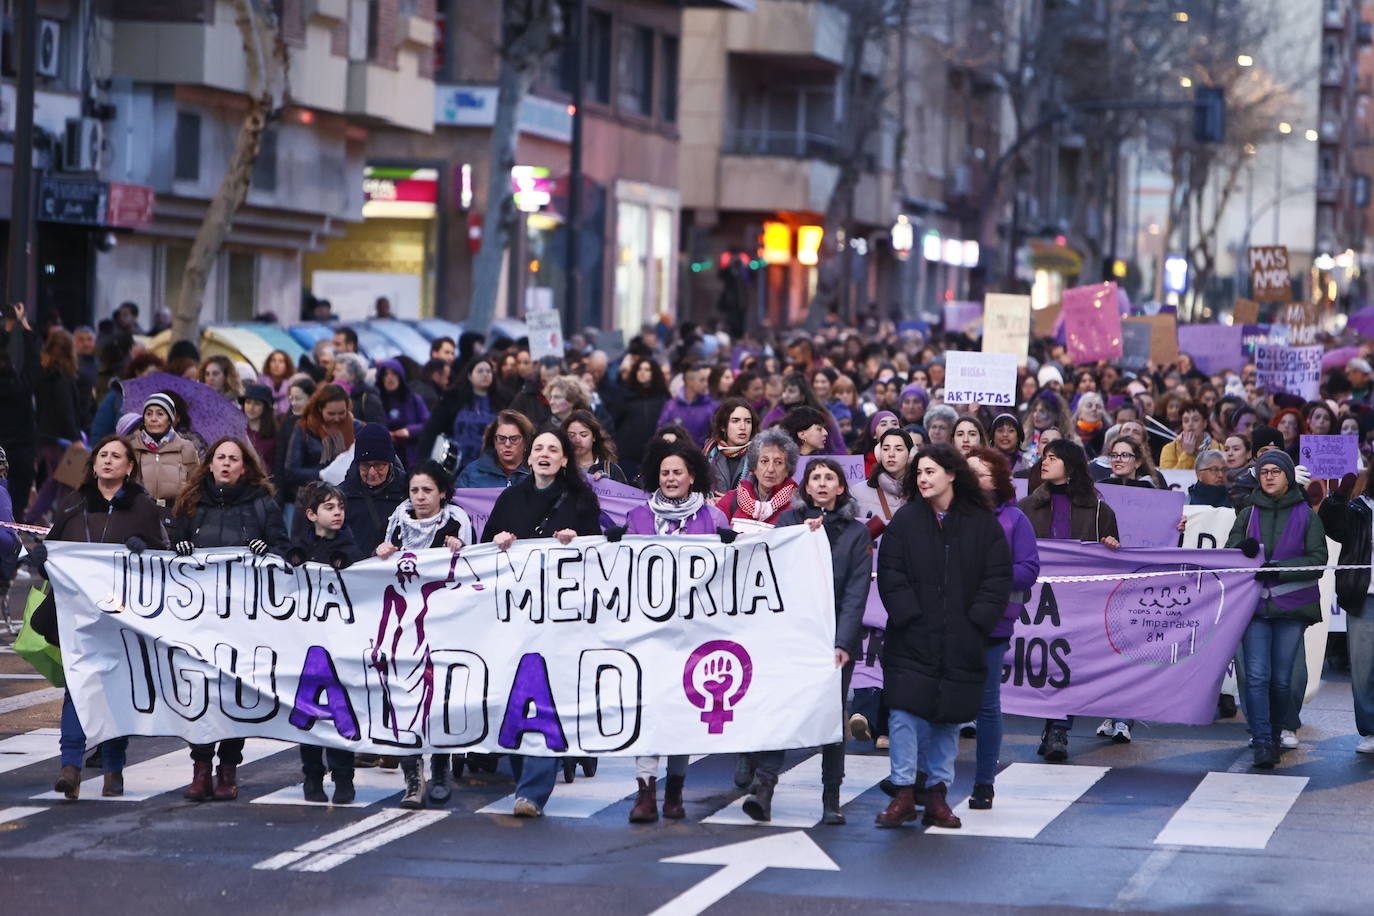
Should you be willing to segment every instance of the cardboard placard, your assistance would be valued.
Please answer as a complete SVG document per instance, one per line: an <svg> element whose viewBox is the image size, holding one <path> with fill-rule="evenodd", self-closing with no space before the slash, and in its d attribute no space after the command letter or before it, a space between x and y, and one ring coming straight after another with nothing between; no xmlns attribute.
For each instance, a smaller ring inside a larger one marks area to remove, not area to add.
<svg viewBox="0 0 1374 916"><path fill-rule="evenodd" d="M1031 327L1031 303L1029 295L989 294L984 299L982 351L986 353L1005 353L1015 356L1019 365L1026 365Z"/></svg>
<svg viewBox="0 0 1374 916"><path fill-rule="evenodd" d="M1251 281L1251 297L1258 302L1285 302L1291 298L1291 280L1289 269L1288 252L1286 246L1253 246L1248 249L1248 259Z"/></svg>
<svg viewBox="0 0 1374 916"><path fill-rule="evenodd" d="M1038 310L1033 310L1031 314L1032 330L1036 338L1054 337L1062 311L1062 305L1054 304Z"/></svg>
<svg viewBox="0 0 1374 916"><path fill-rule="evenodd" d="M1279 309L1279 322L1289 327L1289 344L1295 346L1314 344L1321 320L1320 308L1316 303L1304 302L1289 302Z"/></svg>
<svg viewBox="0 0 1374 916"><path fill-rule="evenodd" d="M67 448L52 475L54 480L63 485L74 489L78 488L86 481L86 465L90 457L91 451L83 442L73 442Z"/></svg>
<svg viewBox="0 0 1374 916"><path fill-rule="evenodd" d="M529 336L531 358L536 361L545 356L555 356L561 359L564 355L564 345L562 331L562 316L557 310L546 310L527 314L526 320Z"/></svg>
<svg viewBox="0 0 1374 916"><path fill-rule="evenodd" d="M1238 325L1254 324L1258 322L1259 308L1259 303L1251 299L1237 298L1233 310L1233 324Z"/></svg>
<svg viewBox="0 0 1374 916"><path fill-rule="evenodd" d="M1150 361L1158 366L1172 364L1178 357L1178 346L1176 316L1171 313L1162 313L1156 315L1136 317L1124 320L1122 324L1135 323L1148 325L1151 329Z"/></svg>
<svg viewBox="0 0 1374 916"><path fill-rule="evenodd" d="M951 404L980 404L995 407L1014 407L1017 378L1017 359L1013 354L960 351L946 351L945 402Z"/></svg>

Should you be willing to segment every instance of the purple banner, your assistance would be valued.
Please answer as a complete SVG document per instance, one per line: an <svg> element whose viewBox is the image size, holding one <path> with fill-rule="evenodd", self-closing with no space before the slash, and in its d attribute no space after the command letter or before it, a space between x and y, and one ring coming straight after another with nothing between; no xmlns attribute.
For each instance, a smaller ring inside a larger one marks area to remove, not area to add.
<svg viewBox="0 0 1374 916"><path fill-rule="evenodd" d="M1165 490L1104 484L1098 484L1097 490L1104 502L1111 507L1116 517L1120 543L1123 548L1175 547L1179 542L1178 523L1188 499L1187 494L1180 490ZM1023 478L1014 478L1013 485L1019 501L1027 494L1027 481Z"/></svg>
<svg viewBox="0 0 1374 916"><path fill-rule="evenodd" d="M799 458L794 478L800 484L804 479L805 468L814 458L825 457L837 462L845 470L848 487L852 490L866 481L864 471L865 455L834 455L832 456L803 456Z"/></svg>

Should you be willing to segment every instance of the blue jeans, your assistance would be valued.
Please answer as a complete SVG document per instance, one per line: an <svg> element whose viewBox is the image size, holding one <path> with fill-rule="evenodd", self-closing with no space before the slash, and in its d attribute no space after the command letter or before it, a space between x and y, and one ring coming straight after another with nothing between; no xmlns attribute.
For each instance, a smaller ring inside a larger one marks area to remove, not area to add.
<svg viewBox="0 0 1374 916"><path fill-rule="evenodd" d="M86 749L86 738L69 692L65 692L62 706L59 744L61 765L82 768ZM102 770L106 772L120 772L125 768L128 737L108 739L100 745L102 764Z"/></svg>
<svg viewBox="0 0 1374 916"><path fill-rule="evenodd" d="M517 798L525 798L531 800L542 810L547 804L553 792L557 774L561 768L561 760L553 757L542 757L522 756L519 761L520 769L515 794Z"/></svg>
<svg viewBox="0 0 1374 916"><path fill-rule="evenodd" d="M1358 616L1347 614L1347 637L1355 718L1358 733L1363 737L1374 735L1374 596L1368 596L1365 601L1362 613Z"/></svg>
<svg viewBox="0 0 1374 916"><path fill-rule="evenodd" d="M947 786L952 784L960 723L932 723L911 713L893 708L889 713L889 726L891 781L898 786L914 786L919 759L921 771L927 773L927 784L943 783Z"/></svg>
<svg viewBox="0 0 1374 916"><path fill-rule="evenodd" d="M1003 722L1000 704L1000 689L1003 659L1009 644L1009 638L1002 638L990 642L986 649L987 676L985 680L981 707L976 720L977 733L976 744L975 785L992 785L997 771L1001 744L1003 736Z"/></svg>
<svg viewBox="0 0 1374 916"><path fill-rule="evenodd" d="M1305 623L1299 619L1255 617L1250 623L1243 634L1245 711L1252 737L1257 743L1273 740L1276 722L1280 728L1295 717L1291 692L1295 657L1301 650Z"/></svg>

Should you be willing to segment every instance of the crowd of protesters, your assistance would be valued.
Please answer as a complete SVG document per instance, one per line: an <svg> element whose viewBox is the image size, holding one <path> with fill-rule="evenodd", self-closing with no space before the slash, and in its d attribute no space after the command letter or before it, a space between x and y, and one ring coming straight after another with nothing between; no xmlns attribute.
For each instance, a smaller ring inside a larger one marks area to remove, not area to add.
<svg viewBox="0 0 1374 916"><path fill-rule="evenodd" d="M1163 471L1193 470L1189 503L1238 510L1229 545L1263 553L1261 600L1243 640L1243 685L1255 766L1269 769L1297 740L1301 633L1320 616L1315 582L1329 535L1341 544L1341 563L1370 563L1374 479L1351 477L1328 489L1309 482L1297 451L1303 433L1356 435L1363 457L1374 447L1374 371L1363 356L1325 373L1316 401L1263 390L1251 361L1208 375L1184 353L1173 363L1129 372L1112 363L1075 366L1062 342L1033 340L1011 410L944 403L944 353L979 345L961 334L921 335L871 320L856 328L831 321L815 333L751 335L739 340L692 324L647 326L619 355L596 349L594 333L575 334L564 353L534 360L526 342L471 335L433 340L429 361L364 359L355 332L343 326L298 361L277 350L257 370L181 340L161 355L136 344L136 307L100 329L33 328L22 308L5 319L0 350L0 443L7 459L9 518L52 527L46 537L193 553L228 546L341 568L366 557L491 542L504 551L518 539L638 534L667 538L752 532L802 523L826 532L835 586L835 655L850 734L891 754L890 803L876 823L961 826L947 800L960 733L978 739L972 809L992 807L1002 732L1000 693L1002 658L1040 568L1037 539L1089 540L1117 550L1125 525L1102 497L1101 486L1166 487ZM325 802L324 777L332 772L335 802L353 801L356 766L400 767L405 808L446 803L464 769L495 765L480 755L380 758L302 746L305 798ZM1349 653L1361 754L1374 751L1374 601L1367 568L1337 576L1341 604L1349 613ZM129 382L159 371L195 381L243 414L245 432L205 441L185 397L172 390L127 398ZM188 800L234 799L242 739L193 746ZM741 754L735 770L748 816L768 822L783 752ZM512 756L519 816L539 816L555 789L556 759ZM622 529L607 531L591 481L602 478L638 486L647 496ZM85 737L68 696L63 712L58 792L77 798ZM866 632L883 629L883 689L851 692L849 681ZM822 748L823 820L840 825L844 745ZM633 822L658 820L659 757L639 757ZM478 532L453 496L458 488L501 488L488 523ZM682 818L687 757L669 757L662 813ZM1067 760L1073 717L1045 722L1039 753L1051 762ZM121 794L125 738L100 746L105 795ZM91 446L80 486L64 486L58 471L74 442ZM379 678L401 690L414 672L373 653ZM1131 719L1106 719L1096 735L1117 743L1131 741ZM415 624L381 609L377 646ZM865 480L852 488L835 456L863 455ZM28 548L29 563L41 574L47 551L40 540ZM880 596L886 620L866 618L870 588ZM0 547L12 558L20 546L5 528ZM1014 479L1026 478L1026 497L1017 500Z"/></svg>

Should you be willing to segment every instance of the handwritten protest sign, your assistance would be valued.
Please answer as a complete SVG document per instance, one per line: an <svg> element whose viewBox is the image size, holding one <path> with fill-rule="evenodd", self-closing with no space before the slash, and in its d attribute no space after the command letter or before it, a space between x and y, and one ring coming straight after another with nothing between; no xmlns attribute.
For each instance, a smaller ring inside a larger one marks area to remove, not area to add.
<svg viewBox="0 0 1374 916"><path fill-rule="evenodd" d="M1300 435L1299 450L1302 464L1306 466L1314 479L1338 479L1349 473L1359 473L1359 437L1354 435Z"/></svg>
<svg viewBox="0 0 1374 916"><path fill-rule="evenodd" d="M1001 294L988 294L984 300L982 350L989 353L1008 353L1014 355L1020 365L1024 365L1027 357L1031 326L1031 302L1029 296Z"/></svg>
<svg viewBox="0 0 1374 916"><path fill-rule="evenodd" d="M1315 302L1294 302L1284 305L1279 312L1281 322L1289 328L1289 345L1309 345L1314 343L1321 323L1321 310Z"/></svg>
<svg viewBox="0 0 1374 916"><path fill-rule="evenodd" d="M1248 249L1248 258L1251 281L1251 298L1259 302L1283 302L1291 298L1291 280L1289 272L1288 253L1286 246L1253 246Z"/></svg>
<svg viewBox="0 0 1374 916"><path fill-rule="evenodd" d="M1011 407L1015 405L1015 393L1017 378L1017 357L1011 354L961 351L950 350L946 355L945 402L952 404L981 404L996 407Z"/></svg>
<svg viewBox="0 0 1374 916"><path fill-rule="evenodd" d="M550 309L526 314L526 321L529 334L531 359L537 360L547 356L555 356L561 359L564 355L564 345L562 333L562 318L557 310Z"/></svg>
<svg viewBox="0 0 1374 916"><path fill-rule="evenodd" d="M543 756L744 752L823 745L841 739L840 671L834 667L835 616L829 544L824 533L795 526L742 535L729 545L714 536L652 537L580 537L565 546L551 539L522 539L505 552L490 544L400 553L339 570L231 549L186 556L82 543L54 544L47 560L57 607L67 685L91 743L125 735L176 736L197 744L234 737L260 737L375 753L446 753L482 751Z"/></svg>
<svg viewBox="0 0 1374 916"><path fill-rule="evenodd" d="M1122 355L1121 322L1115 283L1107 282L1088 286L1072 288L1064 291L1062 301L1066 344L1075 362L1082 363L1118 358Z"/></svg>
<svg viewBox="0 0 1374 916"><path fill-rule="evenodd" d="M1284 347L1268 345L1257 345L1255 349L1255 360L1258 372L1257 384L1270 393L1285 392L1296 394L1307 400L1313 400L1318 397L1323 349L1321 345Z"/></svg>

